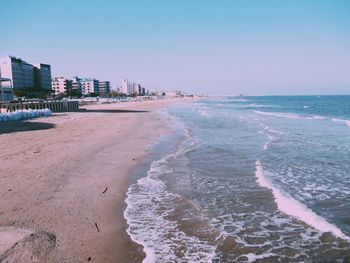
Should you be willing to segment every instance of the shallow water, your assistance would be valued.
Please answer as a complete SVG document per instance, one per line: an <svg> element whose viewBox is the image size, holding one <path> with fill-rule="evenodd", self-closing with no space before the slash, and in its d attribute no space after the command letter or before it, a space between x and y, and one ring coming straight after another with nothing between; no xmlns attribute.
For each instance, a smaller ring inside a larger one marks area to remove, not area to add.
<svg viewBox="0 0 350 263"><path fill-rule="evenodd" d="M350 146L350 96L296 96L292 97L271 97L219 98L202 100L189 105L169 109L167 113L175 118L176 135L162 141L153 149L154 153L146 166L147 174L140 173L129 188L125 216L129 225L128 232L135 242L142 244L147 255L145 262L308 262L342 262L350 259L350 246L348 241L350 234L350 166L349 162Z"/></svg>

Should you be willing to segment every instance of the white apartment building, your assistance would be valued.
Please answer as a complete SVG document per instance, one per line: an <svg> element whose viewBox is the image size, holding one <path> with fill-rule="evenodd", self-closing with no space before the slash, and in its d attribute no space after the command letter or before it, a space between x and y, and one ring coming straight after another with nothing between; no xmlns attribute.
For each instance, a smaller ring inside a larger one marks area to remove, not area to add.
<svg viewBox="0 0 350 263"><path fill-rule="evenodd" d="M127 95L132 94L133 85L130 81L129 83L129 80L125 78L122 80L121 93L122 93Z"/></svg>
<svg viewBox="0 0 350 263"><path fill-rule="evenodd" d="M121 93L129 95L133 94L138 95L144 95L145 91L145 87L144 89L139 83L135 82L131 82L127 79L124 78L122 82L121 91Z"/></svg>
<svg viewBox="0 0 350 263"><path fill-rule="evenodd" d="M72 81L67 79L63 77L57 77L52 79L52 91L53 91L55 95L57 95L61 93L63 93L67 94L72 87Z"/></svg>
<svg viewBox="0 0 350 263"><path fill-rule="evenodd" d="M84 95L88 95L93 93L98 94L99 94L99 81L95 79L91 78L84 78L86 79L81 79L80 82L83 96Z"/></svg>
<svg viewBox="0 0 350 263"><path fill-rule="evenodd" d="M81 84L81 79L78 77L76 76L72 78L72 90L77 91L75 92L81 95L82 91Z"/></svg>

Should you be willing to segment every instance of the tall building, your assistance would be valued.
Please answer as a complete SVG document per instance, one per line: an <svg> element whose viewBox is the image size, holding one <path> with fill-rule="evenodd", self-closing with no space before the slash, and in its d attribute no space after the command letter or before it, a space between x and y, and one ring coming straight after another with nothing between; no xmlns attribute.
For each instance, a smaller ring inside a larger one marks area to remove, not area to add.
<svg viewBox="0 0 350 263"><path fill-rule="evenodd" d="M129 93L130 95L129 91L132 85L132 83L130 83L128 79L125 78L122 80L121 93L128 95Z"/></svg>
<svg viewBox="0 0 350 263"><path fill-rule="evenodd" d="M30 64L18 58L10 56L0 58L0 64L1 76L4 78L10 79L12 83L13 89L31 88L35 87L33 65Z"/></svg>
<svg viewBox="0 0 350 263"><path fill-rule="evenodd" d="M34 64L34 76L35 86L47 90L51 90L51 66L47 64L43 64L39 63L41 64Z"/></svg>
<svg viewBox="0 0 350 263"><path fill-rule="evenodd" d="M99 81L93 78L85 78L80 80L82 90L82 94L84 95L95 94L99 94Z"/></svg>
<svg viewBox="0 0 350 263"><path fill-rule="evenodd" d="M133 82L133 89L131 94L139 95L141 92L141 85L135 82Z"/></svg>
<svg viewBox="0 0 350 263"><path fill-rule="evenodd" d="M70 96L70 95L72 88L72 80L67 79L63 77L57 77L52 79L52 89L55 95L62 94L64 94Z"/></svg>
<svg viewBox="0 0 350 263"><path fill-rule="evenodd" d="M139 83L135 82L131 82L127 79L125 77L122 82L121 90L120 88L121 93L128 95L144 95L144 88Z"/></svg>
<svg viewBox="0 0 350 263"><path fill-rule="evenodd" d="M100 96L105 97L109 95L110 91L110 81L99 81L99 92Z"/></svg>
<svg viewBox="0 0 350 263"><path fill-rule="evenodd" d="M144 87L141 85L137 83L136 82L136 86L134 83L134 94L141 96L142 96L146 95L146 91L145 87Z"/></svg>
<svg viewBox="0 0 350 263"><path fill-rule="evenodd" d="M82 94L81 79L76 76L72 78L72 92L76 94L78 95L76 96L81 96Z"/></svg>
<svg viewBox="0 0 350 263"><path fill-rule="evenodd" d="M14 89L35 88L43 89L47 90L51 90L51 66L46 64L37 64L34 66L22 60L22 59L11 56L8 56L0 58L0 67L1 73L3 78L7 78L11 80Z"/></svg>

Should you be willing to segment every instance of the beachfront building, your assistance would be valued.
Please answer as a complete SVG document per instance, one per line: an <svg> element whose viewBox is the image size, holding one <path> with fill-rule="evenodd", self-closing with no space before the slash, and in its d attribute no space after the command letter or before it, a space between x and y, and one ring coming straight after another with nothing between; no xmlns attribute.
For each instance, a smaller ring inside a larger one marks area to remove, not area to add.
<svg viewBox="0 0 350 263"><path fill-rule="evenodd" d="M97 79L91 78L83 78L85 79L81 79L80 82L82 90L82 95L89 95L94 94L98 95L99 93L99 82Z"/></svg>
<svg viewBox="0 0 350 263"><path fill-rule="evenodd" d="M74 81L65 78L63 77L57 77L52 79L52 90L54 94L54 95L63 94L69 96L71 96L70 95L72 88L72 82Z"/></svg>
<svg viewBox="0 0 350 263"><path fill-rule="evenodd" d="M184 93L180 91L166 91L162 92L162 95L168 97L179 97L184 96Z"/></svg>
<svg viewBox="0 0 350 263"><path fill-rule="evenodd" d="M140 84L139 83L135 83L134 81L133 86L133 94L138 95L140 95L142 93L142 89Z"/></svg>
<svg viewBox="0 0 350 263"><path fill-rule="evenodd" d="M79 77L75 76L76 77L73 77L71 81L72 81L72 93L76 94L76 96L81 96L82 94L81 79Z"/></svg>
<svg viewBox="0 0 350 263"><path fill-rule="evenodd" d="M3 101L9 101L13 100L13 91L11 79L6 78L2 78L1 75L1 71L0 74L0 102Z"/></svg>
<svg viewBox="0 0 350 263"><path fill-rule="evenodd" d="M10 79L14 90L18 90L30 88L34 88L46 90L48 91L51 90L51 66L47 64L39 64L33 65L26 62L19 58L18 58L12 56L0 57L0 69L2 78Z"/></svg>
<svg viewBox="0 0 350 263"><path fill-rule="evenodd" d="M42 63L38 64L34 64L34 75L35 87L39 87L46 90L50 90L52 89L51 84L51 66L47 64L43 64Z"/></svg>
<svg viewBox="0 0 350 263"><path fill-rule="evenodd" d="M110 81L99 81L99 93L101 97L107 97L110 93L111 90L110 85Z"/></svg>
<svg viewBox="0 0 350 263"><path fill-rule="evenodd" d="M130 95L132 92L133 86L132 82L131 82L127 79L125 78L122 80L121 93L128 95Z"/></svg>
<svg viewBox="0 0 350 263"><path fill-rule="evenodd" d="M132 82L125 78L124 78L122 82L122 85L120 89L120 92L127 95L145 95L146 93L146 89L140 84L136 82Z"/></svg>
<svg viewBox="0 0 350 263"><path fill-rule="evenodd" d="M15 89L31 88L35 86L34 77L34 66L20 59L12 56L0 57L0 69L2 78L11 79L12 87Z"/></svg>
<svg viewBox="0 0 350 263"><path fill-rule="evenodd" d="M122 81L122 84L119 91L121 91L119 92L123 94L127 94L127 92L128 80L124 78Z"/></svg>
<svg viewBox="0 0 350 263"><path fill-rule="evenodd" d="M173 97L184 97L185 95L185 93L181 91L159 91L154 93L156 94L154 95L158 96Z"/></svg>

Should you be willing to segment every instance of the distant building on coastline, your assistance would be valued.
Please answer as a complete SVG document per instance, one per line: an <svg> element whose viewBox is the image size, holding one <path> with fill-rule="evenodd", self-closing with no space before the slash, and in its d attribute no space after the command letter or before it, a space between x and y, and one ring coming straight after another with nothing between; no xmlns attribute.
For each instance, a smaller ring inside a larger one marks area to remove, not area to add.
<svg viewBox="0 0 350 263"><path fill-rule="evenodd" d="M99 81L93 78L80 78L76 76L71 79L67 79L63 77L57 77L52 79L52 89L55 95L62 94L71 97L79 97L82 95L86 96L87 95L93 95L108 96L110 92L110 81Z"/></svg>
<svg viewBox="0 0 350 263"><path fill-rule="evenodd" d="M131 94L130 91L132 91L132 85L131 81L130 83L128 79L124 78L122 81L122 83L120 92L127 95Z"/></svg>
<svg viewBox="0 0 350 263"><path fill-rule="evenodd" d="M102 97L107 97L109 94L111 90L110 83L110 81L99 81L99 95Z"/></svg>
<svg viewBox="0 0 350 263"><path fill-rule="evenodd" d="M13 89L36 88L38 89L51 90L51 66L47 64L41 64L43 63L33 65L26 62L19 58L11 56L8 56L0 58L0 68L2 77L10 79L12 83Z"/></svg>
<svg viewBox="0 0 350 263"><path fill-rule="evenodd" d="M122 81L122 85L120 91L122 93L128 95L145 95L146 93L146 89L140 84L136 82L132 82L125 78Z"/></svg>
<svg viewBox="0 0 350 263"><path fill-rule="evenodd" d="M72 89L72 82L74 81L65 78L63 77L57 77L52 79L52 88L53 92L55 95L62 94L69 96Z"/></svg>
<svg viewBox="0 0 350 263"><path fill-rule="evenodd" d="M80 84L81 82L82 94L83 95L87 95L94 94L99 95L99 82L97 79L91 78L83 78L85 79L81 79Z"/></svg>
<svg viewBox="0 0 350 263"><path fill-rule="evenodd" d="M39 63L41 64L34 64L34 75L35 87L39 87L46 90L51 90L51 66L47 64L43 64Z"/></svg>
<svg viewBox="0 0 350 263"><path fill-rule="evenodd" d="M182 97L186 95L181 91L159 91L161 92L157 92L156 95L160 96L171 97Z"/></svg>
<svg viewBox="0 0 350 263"><path fill-rule="evenodd" d="M108 95L110 91L110 82L108 81L100 81L94 78L81 78L76 76L71 79L66 81L66 95L76 97L84 96L93 94L96 95L104 94L104 97ZM62 91L64 87L63 80L60 80L61 82L59 91L60 90ZM56 84L56 88L60 85Z"/></svg>
<svg viewBox="0 0 350 263"><path fill-rule="evenodd" d="M72 93L75 93L77 97L82 95L82 91L81 80L79 77L76 76L72 78Z"/></svg>
<svg viewBox="0 0 350 263"><path fill-rule="evenodd" d="M22 59L10 56L0 58L0 64L1 76L4 78L10 79L12 83L13 88L16 89L31 88L35 87L34 74L34 67L30 64L22 60Z"/></svg>

